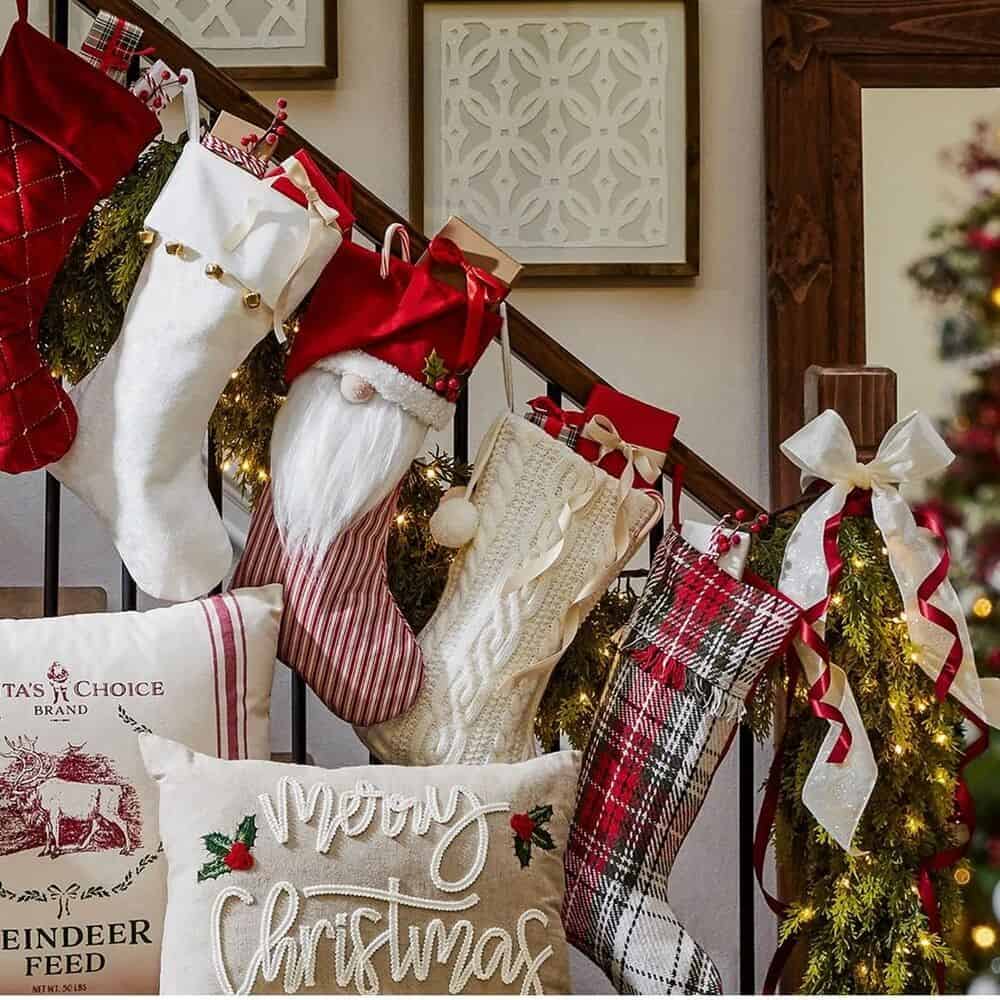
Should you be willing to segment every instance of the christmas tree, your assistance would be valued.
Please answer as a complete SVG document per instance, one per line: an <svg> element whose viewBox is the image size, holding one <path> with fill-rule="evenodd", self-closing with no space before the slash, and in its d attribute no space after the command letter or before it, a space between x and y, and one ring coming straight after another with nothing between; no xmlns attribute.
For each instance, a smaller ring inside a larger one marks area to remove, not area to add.
<svg viewBox="0 0 1000 1000"><path fill-rule="evenodd" d="M975 385L958 399L955 415L943 432L957 459L933 487L927 503L948 527L953 557L952 577L966 608L978 664L985 675L1000 672L1000 314L1000 137L995 128L981 121L970 141L957 152L944 155L969 183L970 203L955 219L937 223L928 231L933 250L910 266L910 278L942 308L938 353L942 360L967 367ZM967 862L954 871L955 880L968 887L966 913L954 936L968 961L977 991L997 992L1000 987L1000 787L1000 736L993 732L988 752L971 764L965 773L977 805L977 825Z"/></svg>

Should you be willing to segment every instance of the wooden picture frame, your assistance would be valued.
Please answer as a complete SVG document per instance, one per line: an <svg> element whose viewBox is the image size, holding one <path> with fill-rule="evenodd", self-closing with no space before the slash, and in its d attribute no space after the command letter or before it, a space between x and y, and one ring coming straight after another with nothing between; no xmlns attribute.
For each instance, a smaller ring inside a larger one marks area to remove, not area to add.
<svg viewBox="0 0 1000 1000"><path fill-rule="evenodd" d="M810 365L839 366L866 364L862 117L862 89L876 87L1000 87L1000 2L996 0L763 0L764 38L770 444L772 499L779 505L799 496L798 472L779 452L780 443L803 424L803 378Z"/></svg>
<svg viewBox="0 0 1000 1000"><path fill-rule="evenodd" d="M285 81L332 80L338 76L338 0L305 0L309 4L323 11L322 44L322 56L319 61L311 63L254 63L249 60L237 64L236 59L218 59L219 53L241 52L250 55L255 51L267 51L253 48L233 49L207 48L198 44L197 38L188 37L182 32L178 32L181 38L204 55L232 78L243 81ZM157 17L156 0L139 0L140 4Z"/></svg>
<svg viewBox="0 0 1000 1000"><path fill-rule="evenodd" d="M599 279L605 283L631 283L637 281L658 281L662 283L690 283L700 272L700 98L698 0L603 0L586 7L599 7L611 14L617 9L656 7L679 8L683 15L684 87L683 162L676 168L683 179L683 233L677 240L683 247L679 260L660 260L645 259L529 262L519 255L517 246L510 247L509 252L524 264L520 282L545 282L579 279ZM426 100L425 34L426 8L435 7L475 10L482 0L409 0L410 164L410 218L421 231L433 222L425 217L426 186L428 182L426 163L425 122ZM532 6L550 12L565 4L576 15L582 5L561 0L499 0L489 7ZM485 235L505 249L503 239L486 231ZM476 226L475 218L465 218L471 225Z"/></svg>

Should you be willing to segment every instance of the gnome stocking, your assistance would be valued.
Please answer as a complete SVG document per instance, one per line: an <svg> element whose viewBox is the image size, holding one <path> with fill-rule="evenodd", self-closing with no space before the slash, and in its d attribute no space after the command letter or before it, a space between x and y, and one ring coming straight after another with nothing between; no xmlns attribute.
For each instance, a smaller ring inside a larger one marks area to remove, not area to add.
<svg viewBox="0 0 1000 1000"><path fill-rule="evenodd" d="M484 443L475 465L473 538L457 555L437 610L417 638L425 660L425 681L410 711L383 725L358 730L361 738L383 762L405 764L517 762L534 756L534 718L550 673L578 627L662 513L662 499L655 493L628 488L532 423L511 414L500 417ZM449 507L468 513L467 500L447 497L435 518L443 518ZM449 532L459 523L449 512Z"/></svg>
<svg viewBox="0 0 1000 1000"><path fill-rule="evenodd" d="M287 176L308 193L308 209L198 144L198 102L190 71L185 96L190 140L146 221L143 237L151 247L128 307L120 336L103 362L71 391L80 416L79 434L71 451L51 471L108 523L124 563L142 590L160 599L188 600L213 588L231 568L232 553L228 535L207 490L201 455L207 422L232 371L272 328L280 333L283 319L296 307L341 243L336 212L316 189L324 182L308 161L287 161Z"/></svg>
<svg viewBox="0 0 1000 1000"><path fill-rule="evenodd" d="M274 518L269 487L255 509L247 543L247 555L238 565L231 587L243 587L246 580L271 579L283 583L286 606L295 607L296 614L283 616L277 656L284 663L294 663L298 672L333 712L347 721L367 725L391 718L411 704L421 681L424 663L412 632L392 598L387 585L386 545L396 506L397 491L347 527L318 559L290 556L283 545Z"/></svg>
<svg viewBox="0 0 1000 1000"><path fill-rule="evenodd" d="M27 23L27 0L18 0L18 16L0 60L0 472L18 473L41 468L65 454L77 431L77 412L37 351L38 325L55 276L79 228L92 208L132 166L142 149L160 130L155 114L109 76L35 30Z"/></svg>
<svg viewBox="0 0 1000 1000"><path fill-rule="evenodd" d="M418 647L389 594L385 580L385 543L398 485L423 446L429 428L442 429L451 420L460 387L501 325L500 315L486 308L507 293L491 276L467 265L454 244L434 240L427 260L416 265L388 255L395 235L402 237L406 256L405 230L397 225L388 230L381 255L347 242L320 281L300 322L286 371L290 394L277 417L271 442L272 492L255 512L247 546L234 579L284 584L286 602L278 657L303 676L332 710L350 722L370 725L405 711L415 696L423 669ZM440 258L463 278L460 290L432 276L431 264Z"/></svg>
<svg viewBox="0 0 1000 1000"><path fill-rule="evenodd" d="M667 883L674 860L707 794L712 779L729 746L754 681L793 632L800 610L778 594L770 595L721 572L715 561L670 531L658 550L642 597L633 613L623 650L601 702L581 770L577 806L565 857L567 881L563 918L569 940L603 968L620 994L721 994L722 982L710 958L680 924L667 902Z"/></svg>

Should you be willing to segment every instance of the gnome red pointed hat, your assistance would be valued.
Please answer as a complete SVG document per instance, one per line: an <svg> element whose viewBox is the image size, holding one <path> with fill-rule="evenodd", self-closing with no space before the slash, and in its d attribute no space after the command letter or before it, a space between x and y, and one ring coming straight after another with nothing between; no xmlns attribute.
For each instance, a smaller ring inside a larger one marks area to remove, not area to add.
<svg viewBox="0 0 1000 1000"><path fill-rule="evenodd" d="M492 338L500 332L501 319L495 308L510 289L489 273L470 264L453 241L439 236L432 241L426 255L416 265L387 253L396 234L403 240L404 258L408 256L408 240L401 226L388 229L382 254L351 244L344 244L319 281L296 336L285 371L289 384L314 365L326 372L353 377L350 384L356 387L359 381L434 429L443 429L451 419L459 392ZM455 288L433 276L433 265L465 272L465 289Z"/></svg>

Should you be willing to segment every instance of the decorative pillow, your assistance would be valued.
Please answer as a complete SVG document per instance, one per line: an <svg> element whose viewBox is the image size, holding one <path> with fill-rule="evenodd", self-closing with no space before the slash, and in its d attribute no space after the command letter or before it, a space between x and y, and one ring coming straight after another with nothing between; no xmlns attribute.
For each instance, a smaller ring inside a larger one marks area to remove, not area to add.
<svg viewBox="0 0 1000 1000"><path fill-rule="evenodd" d="M25 621L0 621L0 792L0 993L136 993L157 991L167 871L158 830L156 788L142 765L136 733L151 730L184 739L202 751L230 758L269 755L269 703L281 603L281 587L245 590L145 613L95 614Z"/></svg>
<svg viewBox="0 0 1000 1000"><path fill-rule="evenodd" d="M160 785L161 832L170 867L160 989L167 994L274 992L403 994L569 992L568 954L559 913L564 891L563 855L579 762L577 753L563 752L515 765L413 767L374 766L328 770L255 761L222 762L155 735L140 738L145 763Z"/></svg>

